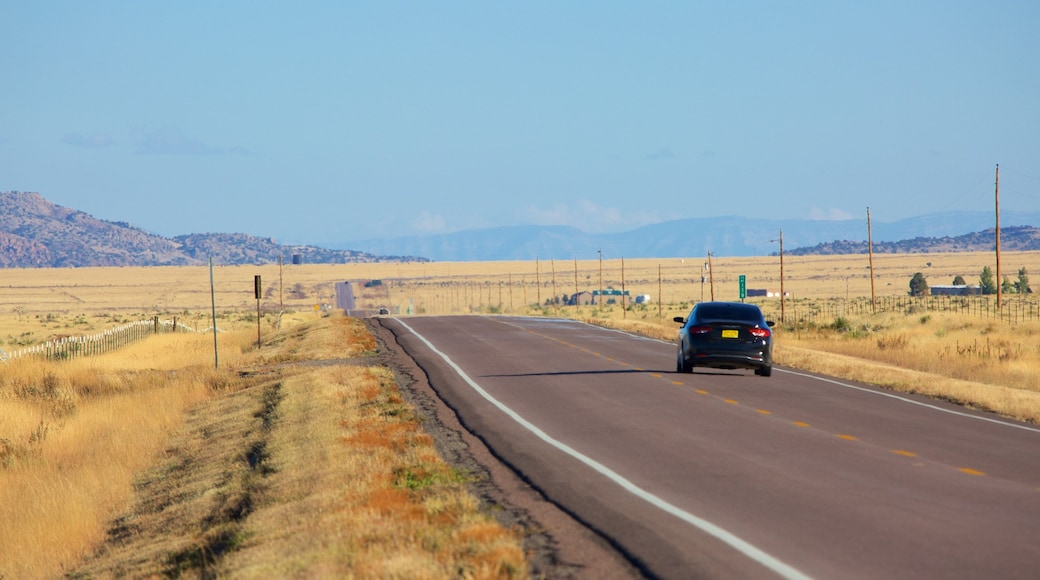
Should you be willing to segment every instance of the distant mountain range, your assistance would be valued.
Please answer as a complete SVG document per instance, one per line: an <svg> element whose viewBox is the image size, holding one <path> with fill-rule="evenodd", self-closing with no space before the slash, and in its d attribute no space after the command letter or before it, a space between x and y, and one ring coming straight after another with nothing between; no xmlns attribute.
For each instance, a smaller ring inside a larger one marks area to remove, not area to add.
<svg viewBox="0 0 1040 580"><path fill-rule="evenodd" d="M0 267L66 267L182 265L206 264L211 257L216 264L264 264L295 258L304 263L336 263L430 261L481 261L551 259L594 259L602 251L604 257L657 258L704 256L709 252L717 256L745 256L777 254L781 227L786 254L851 254L867 252L867 229L864 221L767 220L736 217L695 218L665 222L615 234L591 234L565 226L518 226L465 231L448 234L405 237L352 242L336 250L306 245L279 245L274 239L238 233L189 234L168 238L148 233L125 222L110 222L50 202L37 193L0 192ZM875 253L919 253L985 251L994 250L993 215L982 212L948 212L871 225ZM1040 223L1040 213L1002 213L1002 250L1040 250L1040 230L1032 225Z"/></svg>
<svg viewBox="0 0 1040 580"><path fill-rule="evenodd" d="M680 257L704 256L709 252L718 256L750 256L778 254L781 228L786 253L867 253L867 220L832 221L755 219L729 216L712 218L694 218L664 222L614 234L591 234L566 226L521 226L461 231L455 233L368 240L348 243L351 248L378 254L416 255L439 261L532 260L536 258L590 259L602 254L611 258ZM916 253L962 251L986 251L994 248L994 215L986 212L948 212L925 215L889 223L872 222L871 235L876 253ZM1040 242L1025 229L1014 231L1013 227L1040 224L1040 213L1001 212L1002 249L1040 250ZM1013 236L1015 241L1005 245L1004 240Z"/></svg>
<svg viewBox="0 0 1040 580"><path fill-rule="evenodd" d="M206 264L211 257L217 265L274 263L281 257L287 264L295 255L302 263L342 263L423 260L419 258L380 256L359 251L327 249L302 245L279 245L273 239L241 234L191 234L168 238L148 233L125 222L114 222L98 219L88 214L52 203L37 193L23 192L2 192L0 196L0 267L68 267L185 265Z"/></svg>

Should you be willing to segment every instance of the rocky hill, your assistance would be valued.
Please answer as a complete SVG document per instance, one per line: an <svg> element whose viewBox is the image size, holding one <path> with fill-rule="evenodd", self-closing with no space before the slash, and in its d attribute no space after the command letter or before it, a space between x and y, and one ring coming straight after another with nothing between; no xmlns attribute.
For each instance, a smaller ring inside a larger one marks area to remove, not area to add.
<svg viewBox="0 0 1040 580"><path fill-rule="evenodd" d="M80 211L59 206L32 192L2 192L0 196L0 267L62 267L196 265L207 264L210 258L222 265L271 263L297 256L305 263L343 263L397 261L425 261L421 258L393 256L381 256L352 250L331 250L310 246L283 246L270 239L241 234L193 234L167 238L146 232L127 223L102 220Z"/></svg>
<svg viewBox="0 0 1040 580"><path fill-rule="evenodd" d="M995 251L995 229L991 228L987 230L957 236L923 237L893 242L873 242L873 253L892 254ZM1013 226L1001 229L1001 251L1033 251L1040 250L1040 228L1029 226ZM786 253L793 255L848 254L868 254L868 243L864 241L853 241L843 240L818 244L811 247L797 248Z"/></svg>

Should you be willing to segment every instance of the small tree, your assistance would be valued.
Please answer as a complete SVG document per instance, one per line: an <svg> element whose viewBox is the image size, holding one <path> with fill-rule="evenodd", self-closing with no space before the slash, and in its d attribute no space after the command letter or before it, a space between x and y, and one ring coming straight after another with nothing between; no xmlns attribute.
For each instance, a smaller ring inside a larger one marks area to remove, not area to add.
<svg viewBox="0 0 1040 580"><path fill-rule="evenodd" d="M958 275L953 279L952 284L955 285L966 285L966 281L965 280L962 276Z"/></svg>
<svg viewBox="0 0 1040 580"><path fill-rule="evenodd" d="M1021 294L1026 294L1031 292L1031 289L1029 287L1029 281L1026 269L1027 268L1023 267L1018 271L1018 278L1015 283L1016 291Z"/></svg>
<svg viewBox="0 0 1040 580"><path fill-rule="evenodd" d="M992 271L989 266L985 266L982 271L980 277L980 281L981 293L984 295L992 295L997 293L997 286Z"/></svg>
<svg viewBox="0 0 1040 580"><path fill-rule="evenodd" d="M1015 292L1015 287L1006 274L1003 278L1001 286L1001 292L1004 294L1011 294Z"/></svg>
<svg viewBox="0 0 1040 580"><path fill-rule="evenodd" d="M930 292L925 276L919 272L914 274L909 283L910 291L910 296L928 296Z"/></svg>

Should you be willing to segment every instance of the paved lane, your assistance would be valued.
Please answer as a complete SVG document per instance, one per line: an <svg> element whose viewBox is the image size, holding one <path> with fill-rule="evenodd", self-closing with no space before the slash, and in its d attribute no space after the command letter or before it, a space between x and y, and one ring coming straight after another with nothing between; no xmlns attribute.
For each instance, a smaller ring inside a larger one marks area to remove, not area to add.
<svg viewBox="0 0 1040 580"><path fill-rule="evenodd" d="M742 372L698 370L694 375L674 374L675 346L570 321L500 317L419 317L387 321L404 347L428 373L433 387L498 455L553 500L608 537L649 574L665 577L974 578L1035 577L1040 563L1040 429L932 401L779 369L769 379Z"/></svg>

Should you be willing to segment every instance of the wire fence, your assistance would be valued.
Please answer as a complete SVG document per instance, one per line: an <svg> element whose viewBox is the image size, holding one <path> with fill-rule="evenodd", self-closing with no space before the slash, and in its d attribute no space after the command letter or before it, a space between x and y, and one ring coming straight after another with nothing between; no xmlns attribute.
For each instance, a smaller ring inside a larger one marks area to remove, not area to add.
<svg viewBox="0 0 1040 580"><path fill-rule="evenodd" d="M3 362L24 357L39 357L55 360L71 360L79 357L99 355L124 347L154 335L177 332L197 332L193 328L173 320L161 320L156 317L151 320L138 321L92 335L60 337L10 352L0 351L0 358Z"/></svg>
<svg viewBox="0 0 1040 580"><path fill-rule="evenodd" d="M790 301L783 310L784 322L801 323L833 322L836 318L896 312L905 314L948 313L1006 322L1012 324L1031 322L1040 322L1040 302L1033 298L1004 298L999 309L994 296L952 296L941 295L923 297L901 296L887 296L874 299L866 298L802 301ZM777 320L781 320L781 304L771 301L768 305L760 304L765 312Z"/></svg>

